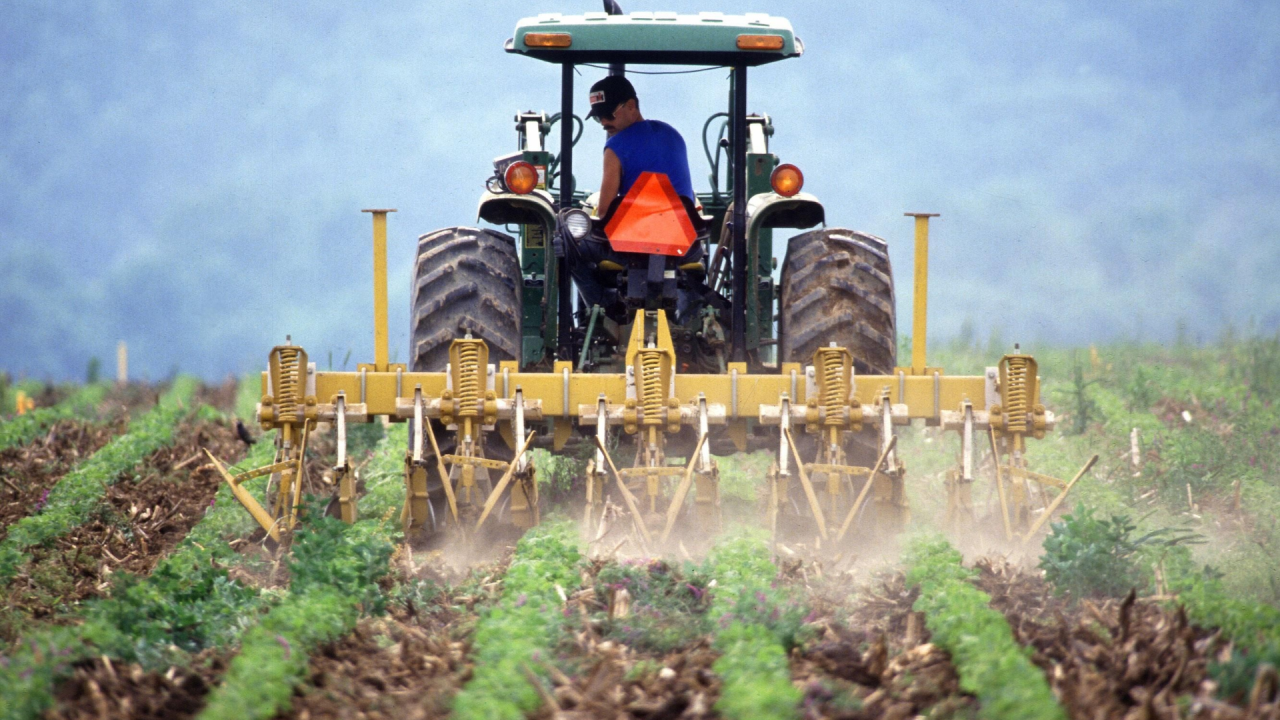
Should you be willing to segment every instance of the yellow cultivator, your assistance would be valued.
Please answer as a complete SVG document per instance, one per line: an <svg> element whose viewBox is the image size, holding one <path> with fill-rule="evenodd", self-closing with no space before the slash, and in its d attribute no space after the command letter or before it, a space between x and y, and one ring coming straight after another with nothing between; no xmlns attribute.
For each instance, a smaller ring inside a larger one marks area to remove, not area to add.
<svg viewBox="0 0 1280 720"><path fill-rule="evenodd" d="M679 373L665 312L636 312L621 373L582 373L569 362L557 362L550 372L521 370L515 361L491 362L486 342L466 336L452 340L445 372L412 372L387 362L359 366L355 372L318 372L302 348L288 344L271 350L258 415L262 428L279 430L276 462L234 477L218 464L241 502L273 538L296 522L308 434L321 422L336 432L337 507L347 523L358 518L357 484L346 454L346 425L385 418L410 425L404 465L405 501L401 518L407 531L453 526L467 533L480 528L500 508L504 521L523 528L539 522L538 488L528 451L542 432L543 445L557 452L573 439L590 439L595 450L586 472L584 517L594 529L610 499L627 514L642 543L664 545L683 516L691 528L713 532L719 522L718 469L710 447L724 439L737 451L773 445L777 458L768 475L767 524L776 532L789 503L804 524L799 536L838 546L850 535L891 533L908 521L909 509L895 430L916 420L959 434L959 463L946 482L949 522L962 530L977 524L972 498L980 435L990 440L1003 534L1010 540L1033 536L1088 466L1070 484L1026 469L1025 438L1039 438L1054 425L1054 417L1040 402L1036 362L1028 354L1008 354L982 376L951 376L924 364L924 322L918 322L913 364L888 375L857 375L850 350L833 345L817 349L810 364L780 363L773 372L749 372L745 363L729 363L724 374ZM246 479L272 474L270 511L241 485ZM852 463L849 439L867 440L875 449L870 467ZM508 458L487 457L488 437L496 433L510 450ZM375 226L375 253L385 248L384 224ZM619 470L612 456L622 451L633 461ZM437 432L446 432L452 452L442 452ZM924 275L918 277L917 304L923 305ZM921 249L927 247L927 225L916 238ZM446 481L429 488L428 470ZM1031 489L1038 489L1039 518ZM1051 501L1045 488L1058 490Z"/></svg>

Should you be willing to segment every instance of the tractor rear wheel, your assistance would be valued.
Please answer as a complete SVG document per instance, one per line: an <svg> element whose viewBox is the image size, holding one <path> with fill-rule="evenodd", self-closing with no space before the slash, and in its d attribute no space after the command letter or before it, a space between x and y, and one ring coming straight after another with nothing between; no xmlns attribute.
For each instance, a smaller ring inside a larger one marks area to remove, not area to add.
<svg viewBox="0 0 1280 720"><path fill-rule="evenodd" d="M520 359L520 292L522 279L515 241L511 236L488 229L457 227L444 229L420 236L416 260L411 309L411 370L417 372L444 372L449 361L449 349L453 340L467 335L484 341L488 347L490 363ZM443 489L435 460L429 458L426 464L428 494L436 519L448 516ZM511 460L513 452L495 431L485 434L484 454L491 459ZM442 455L455 453L455 437L438 422L432 422ZM476 483L482 494L477 503L483 503L490 487L481 479ZM429 520L415 518L415 523L424 522L431 528ZM503 515L504 503L499 506L498 515Z"/></svg>
<svg viewBox="0 0 1280 720"><path fill-rule="evenodd" d="M896 325L894 287L887 245L884 240L868 234L839 228L827 228L804 233L790 239L781 274L779 334L782 361L809 364L816 350L833 342L850 350L857 373L891 375L896 363Z"/></svg>
<svg viewBox="0 0 1280 720"><path fill-rule="evenodd" d="M491 362L518 359L521 339L520 322L521 273L514 238L492 230L462 227L439 230L419 237L411 309L411 370L419 372L441 372L445 370L451 341L468 333L487 342Z"/></svg>
<svg viewBox="0 0 1280 720"><path fill-rule="evenodd" d="M779 335L781 361L811 364L816 350L834 343L851 351L856 374L892 375L896 364L896 323L894 285L886 241L868 234L839 228L827 228L807 232L790 239L781 273ZM867 467L874 463L878 455L878 432L866 427L861 433L846 433L845 453L848 464ZM817 436L802 432L795 438L804 462L819 461ZM858 481L841 501L831 501L819 490L824 505L835 504L833 516L843 516L844 507L864 481ZM827 522L839 522L840 517L832 517ZM796 506L805 508L802 498Z"/></svg>

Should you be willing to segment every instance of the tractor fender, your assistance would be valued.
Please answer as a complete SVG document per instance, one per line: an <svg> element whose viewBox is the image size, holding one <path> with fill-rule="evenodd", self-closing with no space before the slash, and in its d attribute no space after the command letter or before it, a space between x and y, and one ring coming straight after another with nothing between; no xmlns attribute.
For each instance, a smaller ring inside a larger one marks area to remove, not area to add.
<svg viewBox="0 0 1280 720"><path fill-rule="evenodd" d="M556 213L552 197L544 190L535 190L530 194L498 193L487 191L481 197L478 208L478 218L487 222L498 225L520 224L527 225L539 224L545 227L549 233L556 228Z"/></svg>
<svg viewBox="0 0 1280 720"><path fill-rule="evenodd" d="M748 201L746 210L748 237L754 237L759 229L780 227L803 229L825 223L825 212L822 205L815 196L805 193L799 193L788 198L773 192L766 192L754 196Z"/></svg>

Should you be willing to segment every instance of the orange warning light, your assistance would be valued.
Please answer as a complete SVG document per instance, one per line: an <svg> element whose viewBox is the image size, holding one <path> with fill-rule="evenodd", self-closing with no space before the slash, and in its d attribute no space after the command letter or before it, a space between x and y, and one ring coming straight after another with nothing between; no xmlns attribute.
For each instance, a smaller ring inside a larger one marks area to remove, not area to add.
<svg viewBox="0 0 1280 720"><path fill-rule="evenodd" d="M612 248L617 251L682 256L687 252L697 236L683 203L666 174L645 172L634 182L604 230Z"/></svg>

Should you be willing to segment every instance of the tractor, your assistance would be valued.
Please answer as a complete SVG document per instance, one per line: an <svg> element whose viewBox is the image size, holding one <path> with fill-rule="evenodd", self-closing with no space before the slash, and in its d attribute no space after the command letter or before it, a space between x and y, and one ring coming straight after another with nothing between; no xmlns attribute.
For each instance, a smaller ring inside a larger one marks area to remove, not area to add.
<svg viewBox="0 0 1280 720"><path fill-rule="evenodd" d="M804 173L771 153L772 119L747 112L750 69L803 55L804 46L786 19L763 14L635 12L626 15L610 0L602 12L540 15L519 20L505 52L561 66L559 112L519 112L515 117L516 151L496 158L478 205L478 219L501 228L449 227L419 237L412 284L409 364L388 363L386 319L386 210L374 210L375 361L352 372L317 372L302 349L289 343L271 350L258 417L263 428L280 430L275 464L226 479L269 534L288 530L296 520L305 437L321 422L336 426L339 442L337 509L346 521L357 517L357 487L345 455L345 425L382 416L410 424L402 518L406 531L452 527L470 534L492 521L526 527L539 521L538 488L528 450L586 444L589 454L583 512L588 527L621 516L639 545L652 549L668 542L677 525L713 531L719 520L717 455L760 449L777 450L769 476L767 525L834 546L860 534L892 532L908 519L903 463L897 458L895 429L916 419L960 434L959 464L946 483L952 523L974 522L971 488L981 432L991 441L1005 537L1029 538L1064 498L1069 484L1026 470L1025 439L1042 436L1055 420L1040 402L1035 360L1017 351L979 377L950 376L925 362L929 213L913 213L916 235L914 343L909 364L898 365L894 284L888 244L874 235L827 225L822 202L803 191ZM719 68L728 77L727 103L701 126L710 189L679 199L664 175L646 174L616 201L576 186L573 154L584 124L575 110L577 68L587 67L622 75L635 66ZM269 511L241 483L269 472L275 494ZM1044 492L1038 519L1029 487L1057 487L1053 502ZM590 258L567 250L589 242L612 252ZM776 232L791 236L777 248Z"/></svg>

